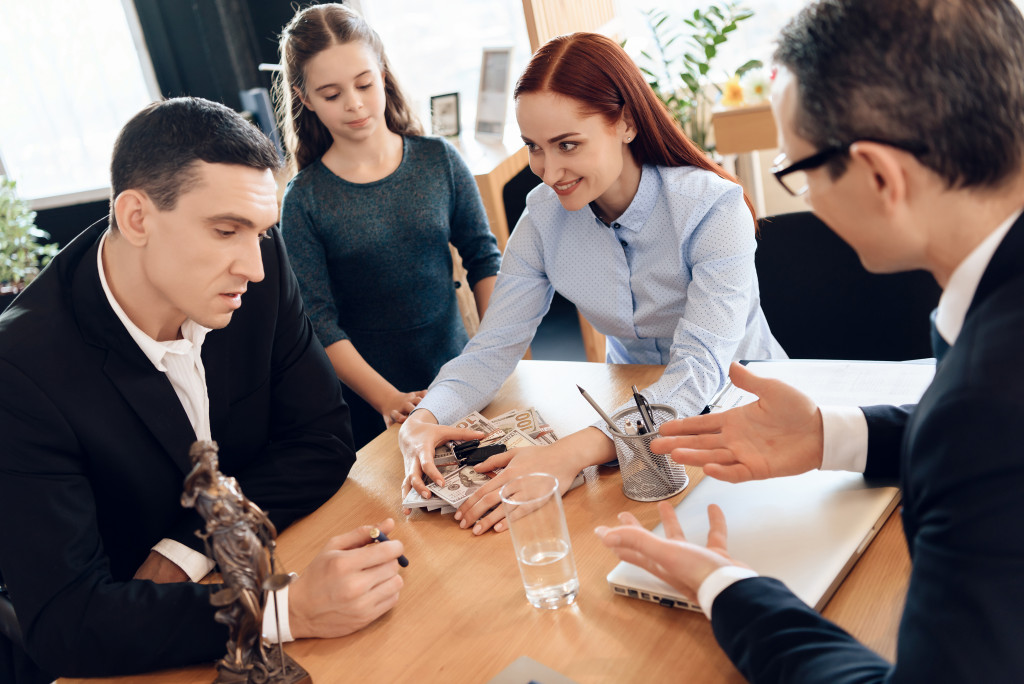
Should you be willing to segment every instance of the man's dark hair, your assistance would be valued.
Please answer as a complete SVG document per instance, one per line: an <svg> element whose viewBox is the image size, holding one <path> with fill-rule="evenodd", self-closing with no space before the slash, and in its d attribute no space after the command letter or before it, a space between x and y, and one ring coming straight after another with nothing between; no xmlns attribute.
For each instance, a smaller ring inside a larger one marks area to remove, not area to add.
<svg viewBox="0 0 1024 684"><path fill-rule="evenodd" d="M866 138L922 145L927 151L916 155L919 161L942 177L951 188L996 187L1021 168L1024 151L1024 18L1011 0L819 0L801 11L782 31L774 59L797 77L799 95L795 127L797 133L820 149ZM846 157L840 157L829 168L834 177L845 169Z"/></svg>
<svg viewBox="0 0 1024 684"><path fill-rule="evenodd" d="M120 193L128 189L143 190L161 211L173 210L179 195L190 190L199 179L195 162L237 164L260 170L280 168L280 160L275 146L258 128L224 105L198 98L183 97L153 103L134 116L122 129L115 143L111 164L111 200L110 223L116 228L113 202Z"/></svg>

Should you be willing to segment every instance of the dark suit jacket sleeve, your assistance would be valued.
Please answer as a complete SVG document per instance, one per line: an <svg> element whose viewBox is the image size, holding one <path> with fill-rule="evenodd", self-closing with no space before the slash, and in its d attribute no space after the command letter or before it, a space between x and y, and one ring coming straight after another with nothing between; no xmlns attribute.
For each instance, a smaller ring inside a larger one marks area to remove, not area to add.
<svg viewBox="0 0 1024 684"><path fill-rule="evenodd" d="M288 261L279 230L275 228L265 248L266 287L278 283L279 291L273 301L277 313L268 322L265 315L232 321L231 325L240 324L225 344L258 344L256 337L267 334L267 326L276 325L269 354L270 370L268 382L258 390L234 401L222 422L213 421L213 436L220 446L222 471L237 478L246 496L266 511L279 532L301 517L313 512L340 488L356 458L348 409L342 398L339 381L304 311L296 279ZM188 511L168 536L201 551L202 547L194 534L198 518ZM252 306L248 314L268 313L253 310L269 305L261 300L244 303ZM207 364L208 377L222 369L213 368L219 359L214 355ZM253 368L239 369L236 363L234 372L254 372ZM238 458L252 448L252 456Z"/></svg>
<svg viewBox="0 0 1024 684"><path fill-rule="evenodd" d="M900 406L880 405L861 408L865 415L869 429L867 461L865 472L866 478L895 478L899 476L899 461L906 424L915 407L911 405Z"/></svg>
<svg viewBox="0 0 1024 684"><path fill-rule="evenodd" d="M1014 387L1009 398L994 400L990 393L963 392L935 402L925 419L914 425L914 473L904 478L905 525L911 533L912 574L899 634L896 665L892 667L802 603L776 581L763 578L744 579L722 592L713 605L712 624L718 642L747 678L755 682L832 682L907 681L936 682L1019 682L1024 669L1024 535L1024 468L1019 433L1019 417L1024 414L1024 401Z"/></svg>
<svg viewBox="0 0 1024 684"><path fill-rule="evenodd" d="M159 585L146 581L116 581L112 576L98 526L88 464L78 452L76 438L59 412L33 382L8 364L0 360L0 433L4 442L0 454L0 520L4 521L0 543L0 566L9 585L28 654L48 673L73 676L132 673L216 658L227 638L227 629L213 621L213 609L208 602L209 587L188 583ZM141 640L121 638L127 632L147 636Z"/></svg>

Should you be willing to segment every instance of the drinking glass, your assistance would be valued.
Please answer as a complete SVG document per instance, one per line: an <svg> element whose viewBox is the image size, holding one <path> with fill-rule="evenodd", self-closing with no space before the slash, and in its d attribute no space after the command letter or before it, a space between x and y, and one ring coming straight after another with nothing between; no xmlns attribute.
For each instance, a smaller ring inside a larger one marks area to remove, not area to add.
<svg viewBox="0 0 1024 684"><path fill-rule="evenodd" d="M555 609L573 604L578 594L579 582L556 476L543 473L536 473L517 477L505 484L500 491L512 541L527 597L533 606L544 609Z"/></svg>

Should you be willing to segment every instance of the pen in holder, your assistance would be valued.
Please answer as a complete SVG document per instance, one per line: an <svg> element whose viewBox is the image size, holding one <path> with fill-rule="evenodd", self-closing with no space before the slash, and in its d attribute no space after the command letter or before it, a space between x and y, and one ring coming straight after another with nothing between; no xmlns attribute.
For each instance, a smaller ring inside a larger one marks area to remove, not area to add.
<svg viewBox="0 0 1024 684"><path fill-rule="evenodd" d="M611 417L618 429L618 434L613 433L613 439L616 449L622 481L623 491L628 498L638 501L655 501L665 499L682 491L688 485L688 476L684 466L675 462L667 455L653 453L650 448L651 441L660 436L657 431L651 434L633 435L626 434L625 426L627 419L635 423L641 418L637 408L626 408ZM664 404L654 404L649 406L657 426L677 417L675 410Z"/></svg>

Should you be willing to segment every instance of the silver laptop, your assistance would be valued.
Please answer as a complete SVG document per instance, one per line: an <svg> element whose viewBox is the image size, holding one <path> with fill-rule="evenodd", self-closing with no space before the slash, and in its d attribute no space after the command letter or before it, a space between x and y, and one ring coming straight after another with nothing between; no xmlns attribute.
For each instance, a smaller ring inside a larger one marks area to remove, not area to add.
<svg viewBox="0 0 1024 684"><path fill-rule="evenodd" d="M714 502L722 508L727 521L729 554L761 574L779 579L802 600L820 612L901 499L897 487L867 487L862 474L837 471L813 471L798 476L732 484L704 477L676 508L676 514L689 541L705 545L708 531L707 506ZM621 561L606 578L616 593L673 607L699 610L698 606L661 580L636 566ZM665 535L660 524L654 533Z"/></svg>

